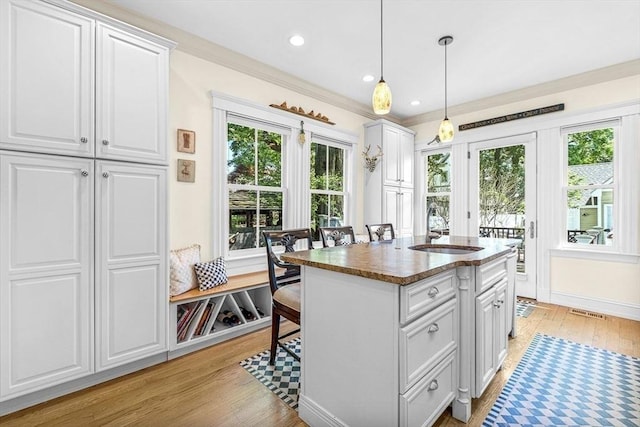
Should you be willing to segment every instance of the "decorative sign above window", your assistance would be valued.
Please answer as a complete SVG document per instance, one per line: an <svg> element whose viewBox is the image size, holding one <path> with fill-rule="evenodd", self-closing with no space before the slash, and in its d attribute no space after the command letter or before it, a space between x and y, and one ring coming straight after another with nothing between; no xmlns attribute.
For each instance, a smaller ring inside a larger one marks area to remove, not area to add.
<svg viewBox="0 0 640 427"><path fill-rule="evenodd" d="M458 130L461 131L497 124L506 122L550 113L564 110L564 103L550 106L538 108L526 111L493 118L465 124L459 125Z"/></svg>

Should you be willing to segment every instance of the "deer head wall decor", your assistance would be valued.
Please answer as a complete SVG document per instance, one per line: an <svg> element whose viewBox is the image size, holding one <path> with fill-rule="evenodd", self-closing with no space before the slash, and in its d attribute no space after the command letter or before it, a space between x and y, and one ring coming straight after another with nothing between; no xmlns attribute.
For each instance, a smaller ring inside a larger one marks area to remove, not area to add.
<svg viewBox="0 0 640 427"><path fill-rule="evenodd" d="M369 152L371 147L370 144L363 153L364 158L365 166L370 172L374 172L375 169L379 160L383 155L383 153L381 148L378 144L378 153L372 156L369 156Z"/></svg>

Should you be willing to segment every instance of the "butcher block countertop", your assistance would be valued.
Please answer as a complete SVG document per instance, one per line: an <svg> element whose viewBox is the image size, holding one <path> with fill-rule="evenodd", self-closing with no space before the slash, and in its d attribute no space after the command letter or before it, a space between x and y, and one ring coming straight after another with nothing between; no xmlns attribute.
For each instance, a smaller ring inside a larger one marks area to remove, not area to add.
<svg viewBox="0 0 640 427"><path fill-rule="evenodd" d="M425 245L425 236L413 236L378 242L373 242L287 253L281 255L282 261L339 272L400 285L407 285L459 266L475 266L483 264L509 253L512 247L518 244L521 240L511 239L502 239L456 236L443 236L430 242L435 250L462 249L468 248L481 249L472 252L459 254L432 252L411 249L411 247Z"/></svg>

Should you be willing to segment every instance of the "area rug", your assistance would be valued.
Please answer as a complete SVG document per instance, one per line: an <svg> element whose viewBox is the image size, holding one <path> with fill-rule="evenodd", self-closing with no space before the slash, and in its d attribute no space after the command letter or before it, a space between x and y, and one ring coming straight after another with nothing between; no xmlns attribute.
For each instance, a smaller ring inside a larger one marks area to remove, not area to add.
<svg viewBox="0 0 640 427"><path fill-rule="evenodd" d="M518 299L516 303L516 315L522 317L528 317L531 313L536 307L536 305L534 301Z"/></svg>
<svg viewBox="0 0 640 427"><path fill-rule="evenodd" d="M278 347L278 353L275 360L274 365L269 365L270 350L266 350L239 363L243 367L263 384L290 406L296 410L298 406L298 397L300 381L300 363L285 351ZM297 354L300 355L301 351L300 337L286 343L287 346Z"/></svg>
<svg viewBox="0 0 640 427"><path fill-rule="evenodd" d="M483 423L483 427L499 426L640 426L640 359L550 336L538 334L534 338Z"/></svg>

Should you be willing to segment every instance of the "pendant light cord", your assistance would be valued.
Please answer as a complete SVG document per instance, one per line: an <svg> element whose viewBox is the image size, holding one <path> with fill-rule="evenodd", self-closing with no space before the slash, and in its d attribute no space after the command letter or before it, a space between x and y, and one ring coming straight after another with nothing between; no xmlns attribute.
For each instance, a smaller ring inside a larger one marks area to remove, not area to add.
<svg viewBox="0 0 640 427"><path fill-rule="evenodd" d="M445 74L444 78L445 82L444 95L445 93L445 119L448 119L447 104L447 45L449 44L446 40L444 45L445 51L445 65L444 70Z"/></svg>
<svg viewBox="0 0 640 427"><path fill-rule="evenodd" d="M383 0L381 0L380 3L380 29L381 27L380 36L381 56L381 78L379 79L383 80L383 62L384 64L383 47Z"/></svg>

